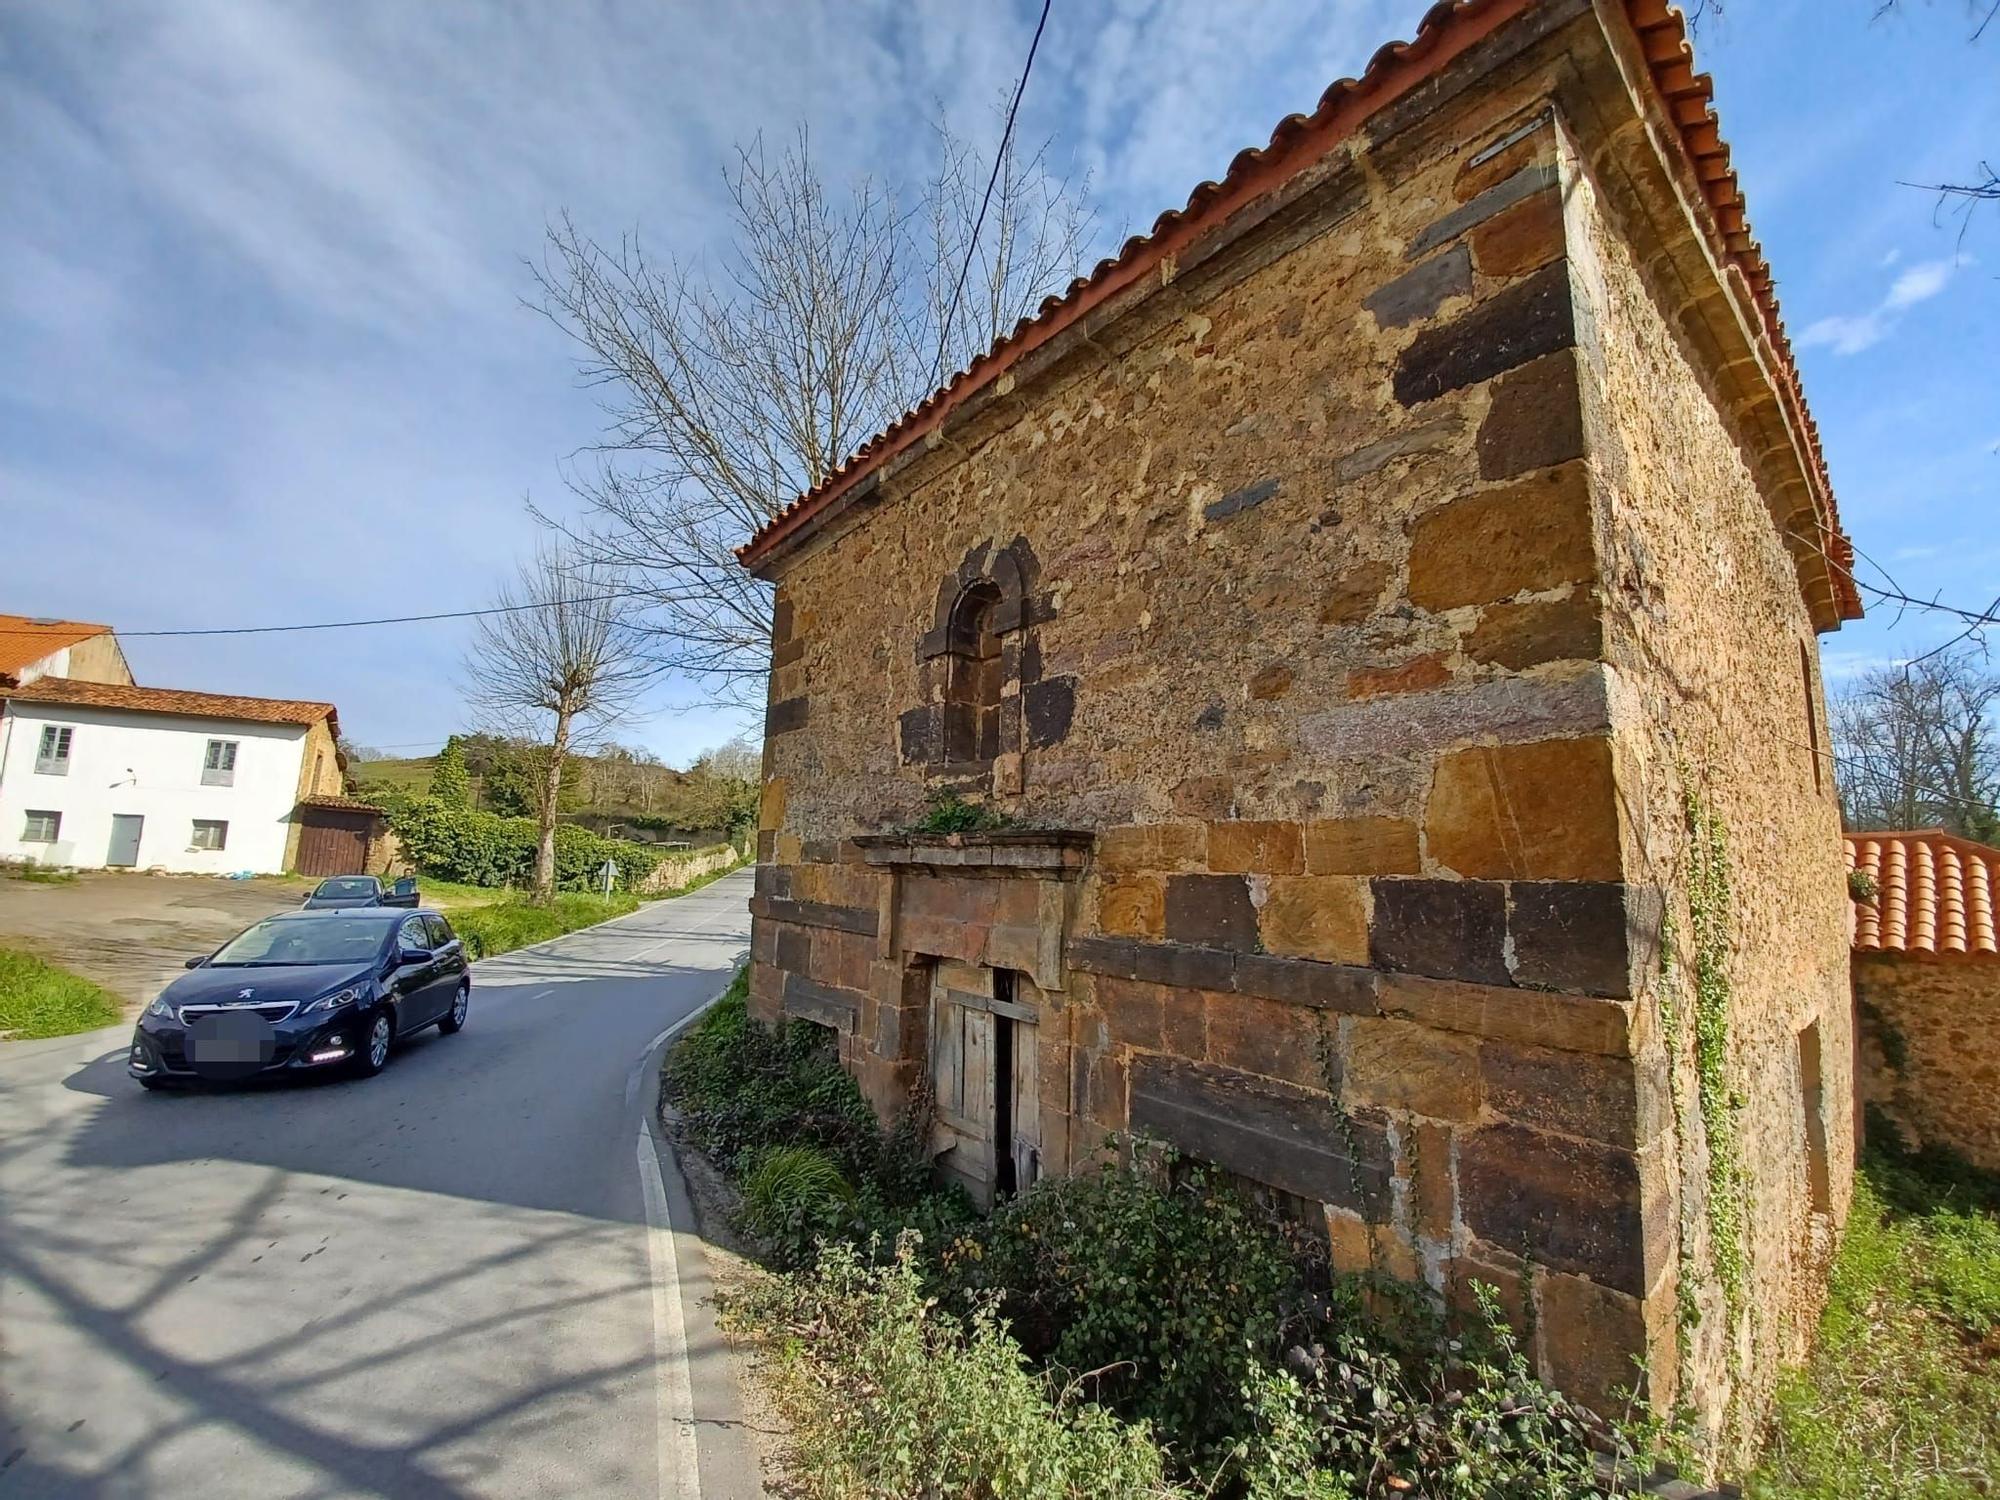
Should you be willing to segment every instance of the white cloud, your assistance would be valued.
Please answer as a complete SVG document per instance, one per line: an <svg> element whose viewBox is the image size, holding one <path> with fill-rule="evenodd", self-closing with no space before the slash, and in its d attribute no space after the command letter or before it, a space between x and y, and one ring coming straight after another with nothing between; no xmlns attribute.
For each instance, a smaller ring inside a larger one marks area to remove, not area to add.
<svg viewBox="0 0 2000 1500"><path fill-rule="evenodd" d="M1898 276L1884 301L1885 309L1903 309L1935 296L1942 291L1957 267L1951 260L1937 260L1916 265Z"/></svg>
<svg viewBox="0 0 2000 1500"><path fill-rule="evenodd" d="M1857 354L1881 342L1894 331L1900 313L1943 292L1955 272L1969 262L1969 257L1956 260L1936 260L1915 264L1897 276L1877 307L1868 313L1850 315L1832 315L1814 321L1803 330L1798 341L1805 347L1829 347L1838 355ZM1884 267L1893 263L1897 252L1892 252Z"/></svg>

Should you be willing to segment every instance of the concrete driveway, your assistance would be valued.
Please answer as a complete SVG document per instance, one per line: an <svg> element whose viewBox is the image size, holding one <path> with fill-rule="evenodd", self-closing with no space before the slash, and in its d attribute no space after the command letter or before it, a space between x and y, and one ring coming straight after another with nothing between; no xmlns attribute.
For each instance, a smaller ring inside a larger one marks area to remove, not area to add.
<svg viewBox="0 0 2000 1500"><path fill-rule="evenodd" d="M298 877L265 877L238 881L210 878L107 873L81 873L73 883L47 884L18 879L0 879L0 945L25 949L96 982L125 1002L128 1018L179 972L188 957L208 950L260 918L298 905L312 881Z"/></svg>

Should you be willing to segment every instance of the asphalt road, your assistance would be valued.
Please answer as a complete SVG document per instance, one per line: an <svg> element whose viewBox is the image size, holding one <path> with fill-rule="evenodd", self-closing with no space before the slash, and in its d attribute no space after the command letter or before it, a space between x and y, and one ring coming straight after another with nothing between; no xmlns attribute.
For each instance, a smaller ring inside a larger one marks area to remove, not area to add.
<svg viewBox="0 0 2000 1500"><path fill-rule="evenodd" d="M544 947L479 963L466 1030L412 1039L379 1077L148 1094L123 1074L124 1030L0 1048L0 1495L276 1500L280 1497L730 1496L757 1492L736 1405L736 1373L701 1304L705 1268L676 1172L649 1129L663 1032L718 992L747 942L748 872Z"/></svg>

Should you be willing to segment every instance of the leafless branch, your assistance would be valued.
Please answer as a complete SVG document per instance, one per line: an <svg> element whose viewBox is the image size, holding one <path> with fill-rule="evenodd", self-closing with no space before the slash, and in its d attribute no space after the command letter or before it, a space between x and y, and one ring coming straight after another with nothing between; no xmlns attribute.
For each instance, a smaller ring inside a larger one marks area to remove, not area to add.
<svg viewBox="0 0 2000 1500"><path fill-rule="evenodd" d="M799 494L824 482L866 440L923 398L941 337L949 359L965 361L1072 277L1090 226L1080 187L1050 170L1046 146L1029 157L1006 151L960 314L944 335L945 300L970 242L978 204L974 153L937 122L937 171L907 212L889 189L864 179L842 195L828 191L803 130L776 155L760 140L741 150L725 176L732 230L730 249L714 264L671 256L656 261L634 236L602 245L564 216L551 225L535 275L539 310L575 342L581 383L598 391L606 424L597 442L571 460L566 478L583 505L581 520L555 522L570 550L644 589L642 648L652 664L692 680L712 699L746 706L760 698L769 645L769 590L739 569L733 550Z"/></svg>

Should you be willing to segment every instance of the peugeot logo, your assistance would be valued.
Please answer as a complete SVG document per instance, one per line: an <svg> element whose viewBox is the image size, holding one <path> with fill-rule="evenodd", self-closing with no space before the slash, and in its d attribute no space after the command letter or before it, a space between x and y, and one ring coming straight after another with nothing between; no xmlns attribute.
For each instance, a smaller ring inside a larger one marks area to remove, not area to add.
<svg viewBox="0 0 2000 1500"><path fill-rule="evenodd" d="M240 1000L247 1000L253 997L254 992L254 988L243 988L238 991L236 998Z"/></svg>

